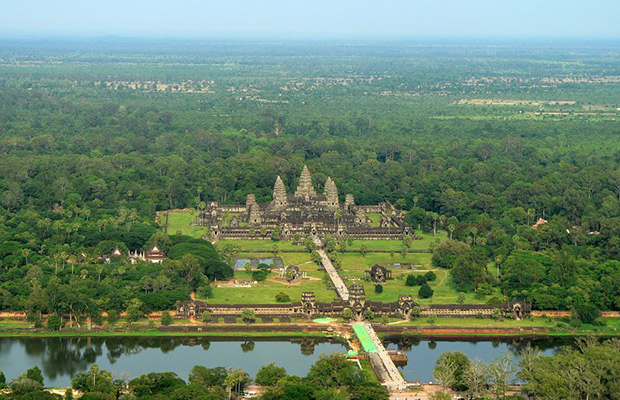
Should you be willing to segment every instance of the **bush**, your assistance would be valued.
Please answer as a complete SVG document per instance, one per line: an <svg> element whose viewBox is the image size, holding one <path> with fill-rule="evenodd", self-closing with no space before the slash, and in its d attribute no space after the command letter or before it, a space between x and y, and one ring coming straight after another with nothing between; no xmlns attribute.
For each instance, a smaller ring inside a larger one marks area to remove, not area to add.
<svg viewBox="0 0 620 400"><path fill-rule="evenodd" d="M406 280L405 285L408 286L417 286L416 275L412 274L408 274Z"/></svg>
<svg viewBox="0 0 620 400"><path fill-rule="evenodd" d="M109 310L107 314L107 320L109 325L112 326L119 320L119 313L115 310Z"/></svg>
<svg viewBox="0 0 620 400"><path fill-rule="evenodd" d="M173 321L173 319L169 312L167 311L163 311L162 314L160 322L161 322L161 325L166 326L171 325Z"/></svg>
<svg viewBox="0 0 620 400"><path fill-rule="evenodd" d="M262 270L256 270L252 272L252 279L256 281L262 281L266 280L267 276L268 273Z"/></svg>
<svg viewBox="0 0 620 400"><path fill-rule="evenodd" d="M201 317L201 321L205 323L210 322L212 318L212 316L210 312L208 311L204 311Z"/></svg>
<svg viewBox="0 0 620 400"><path fill-rule="evenodd" d="M277 302L286 303L290 302L291 300L290 296L287 294L283 292L279 292L275 297Z"/></svg>
<svg viewBox="0 0 620 400"><path fill-rule="evenodd" d="M592 305L588 304L582 304L575 307L574 311L576 315L576 317L580 319L583 323L593 323L596 319L601 317L601 311L596 307Z"/></svg>
<svg viewBox="0 0 620 400"><path fill-rule="evenodd" d="M380 294L383 292L383 286L380 284L376 284L374 289L375 293Z"/></svg>
<svg viewBox="0 0 620 400"><path fill-rule="evenodd" d="M437 277L436 278L436 274L432 271L428 271L428 272L424 274L424 276L426 279L426 281L435 281Z"/></svg>
<svg viewBox="0 0 620 400"><path fill-rule="evenodd" d="M47 324L47 328L54 331L57 331L61 329L61 324L60 319L57 315L53 315L48 318Z"/></svg>
<svg viewBox="0 0 620 400"><path fill-rule="evenodd" d="M433 297L434 292L432 288L426 283L420 287L420 288L418 292L418 297L422 299L429 298Z"/></svg>
<svg viewBox="0 0 620 400"><path fill-rule="evenodd" d="M427 283L427 280L425 276L423 275L417 275L416 278L416 284L421 286Z"/></svg>

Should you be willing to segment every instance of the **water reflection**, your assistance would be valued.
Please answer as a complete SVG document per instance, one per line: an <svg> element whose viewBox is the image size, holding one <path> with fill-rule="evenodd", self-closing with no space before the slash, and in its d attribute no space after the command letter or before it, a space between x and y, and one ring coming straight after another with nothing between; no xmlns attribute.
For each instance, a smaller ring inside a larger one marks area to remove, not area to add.
<svg viewBox="0 0 620 400"><path fill-rule="evenodd" d="M444 339L422 340L418 337L393 335L385 338L384 343L388 349L396 349L407 353L408 361L405 365L399 365L406 379L426 382L434 380L432 374L436 361L440 354L449 351L461 351L473 359L477 358L485 362L489 362L498 357L505 351L509 351L517 359L517 355L529 345L537 347L545 354L550 355L562 346L571 345L574 341L569 338L532 338L525 337L503 338L494 338L486 340L470 340L464 339L454 340Z"/></svg>
<svg viewBox="0 0 620 400"><path fill-rule="evenodd" d="M0 368L9 380L14 378L27 369L37 365L41 368L48 386L68 385L73 376L88 369L91 364L96 363L102 368L118 373L127 372L132 378L142 373L156 371L174 371L184 378L194 365L204 365L208 367L220 366L242 368L251 375L255 374L260 366L274 362L284 367L292 374L305 375L312 364L321 353L346 352L346 348L341 342L318 338L268 339L246 340L217 338L187 337L123 338L0 338Z"/></svg>

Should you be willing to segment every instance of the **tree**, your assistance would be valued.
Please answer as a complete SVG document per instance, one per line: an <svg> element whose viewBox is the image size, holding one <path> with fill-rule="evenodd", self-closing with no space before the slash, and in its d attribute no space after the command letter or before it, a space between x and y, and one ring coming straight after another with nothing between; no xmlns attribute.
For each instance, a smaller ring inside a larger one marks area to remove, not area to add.
<svg viewBox="0 0 620 400"><path fill-rule="evenodd" d="M44 378L41 369L37 366L34 367L29 369L24 373L25 377L38 383L42 386L44 386Z"/></svg>
<svg viewBox="0 0 620 400"><path fill-rule="evenodd" d="M201 316L201 322L207 323L211 321L212 317L212 314L207 310L205 310Z"/></svg>
<svg viewBox="0 0 620 400"><path fill-rule="evenodd" d="M209 368L202 366L197 365L192 368L189 375L189 380L190 384L195 384L203 386L209 388L215 387L226 388L226 378L228 374L225 368L221 367Z"/></svg>
<svg viewBox="0 0 620 400"><path fill-rule="evenodd" d="M436 274L432 271L428 271L428 272L424 274L424 279L425 277L426 281L435 281L436 279Z"/></svg>
<svg viewBox="0 0 620 400"><path fill-rule="evenodd" d="M250 383L249 375L240 369L236 369L229 371L225 381L228 388L231 393L235 393L237 396L243 393L246 385Z"/></svg>
<svg viewBox="0 0 620 400"><path fill-rule="evenodd" d="M476 248L460 256L456 260L455 265L450 272L456 287L461 291L474 290L483 282L488 282L491 278L491 277L486 267L488 260L484 252L480 249Z"/></svg>
<svg viewBox="0 0 620 400"><path fill-rule="evenodd" d="M363 244L360 247L360 254L363 256L365 256L368 250L367 246Z"/></svg>
<svg viewBox="0 0 620 400"><path fill-rule="evenodd" d="M310 384L316 388L343 387L358 381L360 378L360 373L353 364L347 361L344 355L338 354L329 354L331 355L322 354L310 369L306 379Z"/></svg>
<svg viewBox="0 0 620 400"><path fill-rule="evenodd" d="M463 292L459 292L458 296L457 301L459 304L464 304L466 300L466 294Z"/></svg>
<svg viewBox="0 0 620 400"><path fill-rule="evenodd" d="M353 313L351 309L349 308L345 308L343 311L343 318L348 321L352 319L353 317Z"/></svg>
<svg viewBox="0 0 620 400"><path fill-rule="evenodd" d="M268 386L275 386L279 380L283 378L287 375L285 368L279 367L274 363L272 363L261 367L257 372L255 381L257 385Z"/></svg>
<svg viewBox="0 0 620 400"><path fill-rule="evenodd" d="M130 322L134 322L138 320L144 316L144 312L142 311L144 304L140 299L134 298L129 303L126 310L127 316L127 320Z"/></svg>
<svg viewBox="0 0 620 400"><path fill-rule="evenodd" d="M512 354L508 352L504 352L488 366L488 374L490 379L492 392L496 398L503 398L506 396L506 392L517 370L515 363L514 363Z"/></svg>
<svg viewBox="0 0 620 400"><path fill-rule="evenodd" d="M584 323L592 323L596 321L601 315L601 311L595 306L591 304L577 304L574 309L576 316Z"/></svg>
<svg viewBox="0 0 620 400"><path fill-rule="evenodd" d="M412 274L408 274L406 279L405 284L407 286L416 286L417 284L417 282L416 275Z"/></svg>
<svg viewBox="0 0 620 400"><path fill-rule="evenodd" d="M366 382L366 383L350 387L349 392L349 400L389 400L390 394L387 389L377 382Z"/></svg>
<svg viewBox="0 0 620 400"><path fill-rule="evenodd" d="M456 372L458 367L455 360L453 358L445 357L440 357L436 362L435 368L433 372L433 375L444 391L452 387L456 384Z"/></svg>
<svg viewBox="0 0 620 400"><path fill-rule="evenodd" d="M437 315L435 314L430 314L427 319L427 321L430 325L434 325L435 324L437 319Z"/></svg>
<svg viewBox="0 0 620 400"><path fill-rule="evenodd" d="M241 313L241 317L244 322L248 324L255 321L255 314L254 310L246 308L244 309L243 309Z"/></svg>
<svg viewBox="0 0 620 400"><path fill-rule="evenodd" d="M107 319L108 323L110 326L114 326L119 319L119 313L115 310L109 310L107 313Z"/></svg>
<svg viewBox="0 0 620 400"><path fill-rule="evenodd" d="M376 284L374 288L375 293L380 294L383 292L383 286L380 284Z"/></svg>
<svg viewBox="0 0 620 400"><path fill-rule="evenodd" d="M280 292L275 295L277 303L278 302L285 303L291 302L291 299L289 295L283 292Z"/></svg>
<svg viewBox="0 0 620 400"><path fill-rule="evenodd" d="M51 315L48 319L47 324L47 328L54 331L57 331L61 329L61 323L60 318L56 315Z"/></svg>
<svg viewBox="0 0 620 400"><path fill-rule="evenodd" d="M483 396L486 393L487 385L489 378L487 373L487 369L484 363L479 360L475 360L470 362L468 366L465 369L463 376L463 381L467 388L466 392L470 398L475 398Z"/></svg>
<svg viewBox="0 0 620 400"><path fill-rule="evenodd" d="M432 288L426 283L424 283L420 288L418 292L418 297L422 299L429 298L433 296L434 292Z"/></svg>
<svg viewBox="0 0 620 400"><path fill-rule="evenodd" d="M456 265L456 261L458 257L465 254L470 251L470 247L468 244L455 240L447 240L442 242L434 249L432 259L432 264L437 267L444 268L451 268Z"/></svg>
<svg viewBox="0 0 620 400"><path fill-rule="evenodd" d="M161 325L166 326L171 325L173 321L173 319L169 312L168 311L164 311L162 312L161 321Z"/></svg>
<svg viewBox="0 0 620 400"><path fill-rule="evenodd" d="M469 357L460 351L451 351L443 353L437 358L435 371L439 369L439 375L445 375L449 372L452 372L452 378L449 383L450 383L449 387L455 390L462 391L466 389L467 387L464 380L464 374L470 363Z"/></svg>

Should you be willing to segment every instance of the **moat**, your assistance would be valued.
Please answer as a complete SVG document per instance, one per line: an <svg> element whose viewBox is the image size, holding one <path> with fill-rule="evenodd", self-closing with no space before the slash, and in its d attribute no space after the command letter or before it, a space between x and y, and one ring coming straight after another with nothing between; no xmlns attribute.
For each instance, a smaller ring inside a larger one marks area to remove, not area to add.
<svg viewBox="0 0 620 400"><path fill-rule="evenodd" d="M344 353L347 349L343 342L317 338L273 339L256 339L244 341L237 338L170 337L152 338L0 338L0 367L9 382L27 369L37 365L43 370L46 386L50 387L70 385L71 377L80 372L84 372L94 363L120 377L134 378L143 373L167 371L175 372L185 380L191 368L195 365L242 368L253 377L261 366L273 362L286 368L287 373L304 376L322 353ZM388 348L397 348L408 353L409 363L401 368L407 380L432 381L432 372L437 358L442 352L458 350L473 358L490 361L506 351L516 354L529 343L538 347L549 356L561 346L571 343L566 339L543 339L459 340L418 340L414 338L390 337L384 341Z"/></svg>

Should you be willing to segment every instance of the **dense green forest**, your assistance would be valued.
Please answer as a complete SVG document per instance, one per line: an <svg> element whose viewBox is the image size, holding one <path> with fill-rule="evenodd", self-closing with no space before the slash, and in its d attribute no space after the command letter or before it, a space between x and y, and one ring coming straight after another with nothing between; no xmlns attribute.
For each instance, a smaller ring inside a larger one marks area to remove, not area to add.
<svg viewBox="0 0 620 400"><path fill-rule="evenodd" d="M207 290L208 280L231 275L211 246L181 237L163 238L154 219L156 211L195 206L201 202L244 203L247 193L256 193L258 201L270 201L273 182L278 174L288 183L294 182L304 164L308 164L318 185L330 175L343 195L352 192L358 204L372 204L387 200L408 211L408 222L424 230L443 229L454 239L435 250L434 265L451 269L459 291L483 291L498 285L506 297L531 300L538 309L573 309L587 322L596 319L599 310L620 310L620 77L620 53L617 44L521 43L487 45L476 43L236 43L100 42L70 43L0 42L0 309L27 310L34 320L43 312L73 318L136 306L143 312L167 308L188 296L191 289ZM95 259L115 248L138 250L165 240L166 251L185 242L176 259L163 265L130 265L122 260L103 265ZM142 279L146 276L159 281L154 285ZM547 221L532 229L539 217Z"/></svg>

